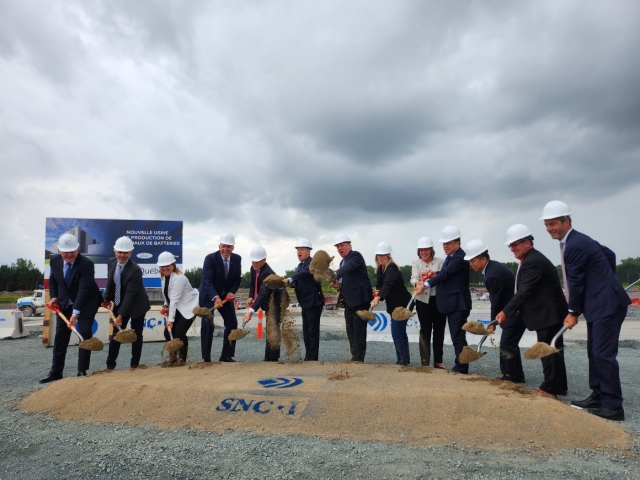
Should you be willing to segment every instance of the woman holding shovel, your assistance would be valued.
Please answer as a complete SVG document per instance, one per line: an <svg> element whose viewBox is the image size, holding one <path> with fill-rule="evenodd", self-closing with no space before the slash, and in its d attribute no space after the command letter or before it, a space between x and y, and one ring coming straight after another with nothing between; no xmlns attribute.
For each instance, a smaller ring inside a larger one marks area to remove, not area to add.
<svg viewBox="0 0 640 480"><path fill-rule="evenodd" d="M426 289L416 297L416 310L420 324L420 339L419 343L422 366L429 366L431 354L431 339L433 331L433 353L434 367L444 369L443 358L443 350L446 322L446 315L439 311L436 304L436 287ZM412 264L411 284L417 286L426 280L430 272L440 272L444 259L435 256L434 243L429 237L422 237L418 240L417 249L418 258Z"/></svg>
<svg viewBox="0 0 640 480"><path fill-rule="evenodd" d="M380 242L376 247L375 253L376 273L377 277L375 297L371 302L372 307L377 306L380 300L385 300L387 312L390 314L398 307L406 307L411 300L411 295L405 286L401 272L391 257L392 251L391 245L386 242ZM391 323L391 330L397 356L397 365L406 365L410 364L409 344L406 330L408 318L407 320L393 320Z"/></svg>
<svg viewBox="0 0 640 480"><path fill-rule="evenodd" d="M172 330L173 337L182 341L183 346L178 352L170 351L166 364L171 365L175 364L178 360L182 363L186 362L188 347L188 339L186 334L194 320L193 309L198 306L199 291L191 286L189 281L177 267L174 255L169 252L162 252L158 258L158 265L162 282L162 292L164 300L164 305L160 313L166 317L167 324L165 328L164 335L167 341L171 341L171 334L168 330Z"/></svg>

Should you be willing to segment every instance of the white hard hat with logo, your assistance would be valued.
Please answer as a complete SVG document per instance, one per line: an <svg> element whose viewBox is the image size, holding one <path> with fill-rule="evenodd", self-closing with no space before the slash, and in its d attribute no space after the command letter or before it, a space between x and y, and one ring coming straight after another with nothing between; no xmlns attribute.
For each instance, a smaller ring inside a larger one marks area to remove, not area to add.
<svg viewBox="0 0 640 480"><path fill-rule="evenodd" d="M390 244L384 241L377 244L374 254L379 255L385 255L392 254L392 248Z"/></svg>
<svg viewBox="0 0 640 480"><path fill-rule="evenodd" d="M267 255L266 250L261 246L255 246L257 247L253 247L251 251L249 256L249 260L253 262L257 262L266 259Z"/></svg>
<svg viewBox="0 0 640 480"><path fill-rule="evenodd" d="M123 252L129 252L134 250L134 245L132 241L129 237L124 236L117 239L114 246L114 251Z"/></svg>
<svg viewBox="0 0 640 480"><path fill-rule="evenodd" d="M221 235L219 239L219 244L235 246L235 238L233 234L226 232Z"/></svg>
<svg viewBox="0 0 640 480"><path fill-rule="evenodd" d="M71 234L67 233L62 235L59 239L58 244L58 250L62 252L72 252L78 250L80 245L76 237Z"/></svg>
<svg viewBox="0 0 640 480"><path fill-rule="evenodd" d="M544 208L542 216L539 220L547 220L556 218L561 217L570 216L571 212L568 205L561 201L554 200L547 203Z"/></svg>
<svg viewBox="0 0 640 480"><path fill-rule="evenodd" d="M174 255L172 253L168 252L162 252L160 255L159 253L157 265L160 267L171 265L171 264L176 263L176 259Z"/></svg>
<svg viewBox="0 0 640 480"><path fill-rule="evenodd" d="M423 248L432 248L435 246L431 238L424 236L426 237L422 237L418 240L417 247L418 249Z"/></svg>
<svg viewBox="0 0 640 480"><path fill-rule="evenodd" d="M467 243L464 249L466 254L463 260L470 260L476 257L484 252L488 251L488 246L482 241L478 239L473 239Z"/></svg>
<svg viewBox="0 0 640 480"><path fill-rule="evenodd" d="M532 235L531 231L525 225L521 224L516 224L512 226L507 230L507 241L504 245L509 245L514 242L522 239Z"/></svg>
<svg viewBox="0 0 640 480"><path fill-rule="evenodd" d="M461 236L461 231L456 227L451 225L444 228L441 237L439 241L441 243L446 243L453 240L459 239Z"/></svg>
<svg viewBox="0 0 640 480"><path fill-rule="evenodd" d="M307 248L311 250L312 248L312 246L311 241L305 238L299 238L295 246L295 248L299 248L302 247Z"/></svg>
<svg viewBox="0 0 640 480"><path fill-rule="evenodd" d="M351 241L349 237L345 234L339 234L335 236L334 246L336 246L341 243L348 242L350 243Z"/></svg>

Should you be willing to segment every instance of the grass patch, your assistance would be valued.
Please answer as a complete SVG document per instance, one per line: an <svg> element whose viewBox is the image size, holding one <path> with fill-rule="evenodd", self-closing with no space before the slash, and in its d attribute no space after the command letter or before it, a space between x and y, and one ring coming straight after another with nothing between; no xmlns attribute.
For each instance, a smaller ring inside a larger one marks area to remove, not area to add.
<svg viewBox="0 0 640 480"><path fill-rule="evenodd" d="M16 296L0 296L0 303L17 303L17 300L22 297Z"/></svg>

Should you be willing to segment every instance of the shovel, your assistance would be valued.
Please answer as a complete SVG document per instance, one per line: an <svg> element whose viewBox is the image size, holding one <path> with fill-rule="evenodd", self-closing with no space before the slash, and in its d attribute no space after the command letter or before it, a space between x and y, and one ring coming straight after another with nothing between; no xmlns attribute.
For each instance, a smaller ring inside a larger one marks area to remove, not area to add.
<svg viewBox="0 0 640 480"><path fill-rule="evenodd" d="M319 282L326 280L330 281L333 278L335 278L335 274L329 267L334 257L329 256L327 252L323 250L318 250L314 255L310 263L309 268L310 273L314 276L315 280Z"/></svg>
<svg viewBox="0 0 640 480"><path fill-rule="evenodd" d="M373 306L372 306L367 310L360 310L356 312L359 317L366 322L375 321L375 316L373 312ZM377 294L374 293L374 297L377 297Z"/></svg>
<svg viewBox="0 0 640 480"><path fill-rule="evenodd" d="M137 339L137 335L135 331L131 329L122 329L120 325L116 323L116 318L112 310L114 305L114 301L111 301L111 305L108 309L111 319L111 323L116 327L118 331L113 339L121 343L134 343Z"/></svg>
<svg viewBox="0 0 640 480"><path fill-rule="evenodd" d="M267 287L272 290L276 290L284 288L286 284L283 279L283 278L275 274L271 274L264 279L263 282Z"/></svg>
<svg viewBox="0 0 640 480"><path fill-rule="evenodd" d="M84 339L74 326L71 330L75 333L79 340L79 348L92 351L102 351L105 345L98 339L95 336L88 340L84 340ZM68 325L70 324L69 320L66 318L59 308L54 307L49 304L46 304L46 307L53 311Z"/></svg>
<svg viewBox="0 0 640 480"><path fill-rule="evenodd" d="M228 338L231 342L232 341L238 340L243 338L251 332L249 330L245 330L245 327L247 323L247 321L243 321L242 327L239 329L233 329L229 334Z"/></svg>
<svg viewBox="0 0 640 480"><path fill-rule="evenodd" d="M184 345L183 341L179 339L174 339L172 332L173 323L167 323L167 327L171 340L165 343L163 349L171 353L174 353L179 351ZM166 322L166 316L165 319Z"/></svg>
<svg viewBox="0 0 640 480"><path fill-rule="evenodd" d="M396 307L393 311L391 315L393 320L400 321L404 321L410 319L413 315L413 307L415 303L415 299L417 295L415 289L412 297L406 308L402 307Z"/></svg>
<svg viewBox="0 0 640 480"><path fill-rule="evenodd" d="M566 332L567 328L566 326L563 326L553 338L550 345L543 342L537 342L528 350L524 354L524 359L536 359L545 357L559 352L555 345L558 339Z"/></svg>
<svg viewBox="0 0 640 480"><path fill-rule="evenodd" d="M463 349L459 356L459 363L467 364L482 358L487 352L481 352L481 348L483 344L488 337L492 333L487 331L487 332L480 340L476 350L474 350L466 345ZM494 320L489 323L488 327L490 326L498 324L498 320ZM471 323L476 323L474 322L468 322Z"/></svg>
<svg viewBox="0 0 640 480"><path fill-rule="evenodd" d="M482 323L478 322L466 322L461 328L466 331L473 334L478 335L483 335L485 336L491 333L486 329ZM489 325L496 325L497 321L495 320L491 322L490 321Z"/></svg>

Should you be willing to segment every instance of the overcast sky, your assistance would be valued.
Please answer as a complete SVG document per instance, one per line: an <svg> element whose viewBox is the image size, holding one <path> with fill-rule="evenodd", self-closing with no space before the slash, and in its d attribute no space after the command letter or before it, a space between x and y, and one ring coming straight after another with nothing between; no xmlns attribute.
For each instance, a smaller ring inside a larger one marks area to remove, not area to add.
<svg viewBox="0 0 640 480"><path fill-rule="evenodd" d="M186 267L201 266L205 255L217 249L219 233L231 230L237 237L236 252L244 257L243 272L249 269L248 253L255 244L263 244L273 269L281 273L297 264L293 247L298 236L310 238L315 247L334 252L333 237L346 232L371 265L376 243L390 241L399 265L413 261L417 239L425 234L437 241L446 224L460 227L463 245L473 238L485 239L495 260L514 261L504 242L507 228L517 222L530 226L538 248L559 265L559 243L551 240L538 219L547 200L564 200L572 208L575 227L614 249L619 259L640 256L640 2L630 1L445 2L441 1L95 1L7 0L0 2L0 159L2 170L3 233L0 237L0 264L27 257L43 269L45 217L158 219L184 221Z"/></svg>

